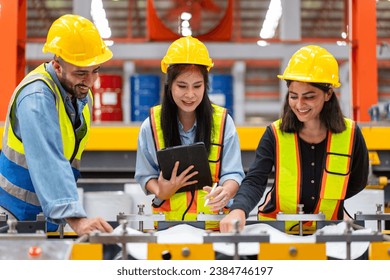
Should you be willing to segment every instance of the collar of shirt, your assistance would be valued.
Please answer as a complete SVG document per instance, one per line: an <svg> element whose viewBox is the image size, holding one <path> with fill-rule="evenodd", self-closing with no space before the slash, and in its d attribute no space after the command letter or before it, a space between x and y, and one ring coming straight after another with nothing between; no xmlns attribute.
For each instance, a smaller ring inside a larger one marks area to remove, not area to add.
<svg viewBox="0 0 390 280"><path fill-rule="evenodd" d="M181 122L178 119L178 124L180 137L181 139L181 143L186 145L194 143L194 139L195 139L197 125L196 120L193 126L187 131L184 131L184 128Z"/></svg>

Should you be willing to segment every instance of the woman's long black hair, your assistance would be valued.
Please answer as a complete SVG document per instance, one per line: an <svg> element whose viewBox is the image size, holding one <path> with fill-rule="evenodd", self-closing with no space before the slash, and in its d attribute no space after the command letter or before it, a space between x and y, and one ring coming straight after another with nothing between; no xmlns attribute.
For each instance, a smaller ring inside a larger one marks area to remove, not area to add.
<svg viewBox="0 0 390 280"><path fill-rule="evenodd" d="M204 142L208 152L210 151L211 139L211 129L213 125L213 108L208 95L209 83L207 67L202 65L182 64L169 65L167 72L167 79L164 88L164 93L162 99L161 122L161 126L163 131L165 144L166 147L176 146L182 144L180 138L178 126L178 108L172 97L172 85L176 78L185 71L198 71L202 74L204 81L204 86L205 90L202 101L196 109L196 118L197 124L196 131L195 142Z"/></svg>

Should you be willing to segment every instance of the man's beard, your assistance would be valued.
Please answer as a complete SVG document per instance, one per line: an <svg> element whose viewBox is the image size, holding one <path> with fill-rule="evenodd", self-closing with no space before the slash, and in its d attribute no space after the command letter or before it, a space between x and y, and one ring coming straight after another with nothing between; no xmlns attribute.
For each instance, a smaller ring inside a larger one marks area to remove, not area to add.
<svg viewBox="0 0 390 280"><path fill-rule="evenodd" d="M84 99L88 94L89 88L87 86L80 84L73 86L73 91L72 95L78 99ZM86 92L82 92L80 86L84 87L85 90L85 88L87 89Z"/></svg>
<svg viewBox="0 0 390 280"><path fill-rule="evenodd" d="M88 94L89 89L86 85L82 84L77 84L72 86L66 78L65 74L63 74L60 80L62 86L71 97L72 99L74 98L81 99L85 98ZM88 90L84 93L81 92L81 88L80 87L88 88Z"/></svg>
<svg viewBox="0 0 390 280"><path fill-rule="evenodd" d="M81 90L80 86L82 86L87 88L85 85L81 84L74 85L73 87L68 86L66 83L62 85L66 91L72 98L72 99L75 98L80 99L84 99L88 94L89 89L84 93L85 92L81 92Z"/></svg>

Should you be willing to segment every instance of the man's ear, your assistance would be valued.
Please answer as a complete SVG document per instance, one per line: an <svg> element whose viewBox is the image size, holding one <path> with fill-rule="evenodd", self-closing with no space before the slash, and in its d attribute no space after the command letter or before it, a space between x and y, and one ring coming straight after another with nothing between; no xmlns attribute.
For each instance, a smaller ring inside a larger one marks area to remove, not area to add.
<svg viewBox="0 0 390 280"><path fill-rule="evenodd" d="M57 60L52 60L52 64L54 69L57 74L60 74L62 70L62 68L60 64Z"/></svg>

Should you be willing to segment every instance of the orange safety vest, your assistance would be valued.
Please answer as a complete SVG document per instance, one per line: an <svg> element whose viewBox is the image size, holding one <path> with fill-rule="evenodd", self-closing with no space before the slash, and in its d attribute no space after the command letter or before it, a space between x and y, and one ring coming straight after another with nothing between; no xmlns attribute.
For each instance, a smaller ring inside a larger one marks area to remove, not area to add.
<svg viewBox="0 0 390 280"><path fill-rule="evenodd" d="M337 220L337 214L339 210L340 203L345 197L349 179L350 172L351 158L354 140L355 122L349 119L345 118L346 130L336 134L329 131L326 146L326 161L325 168L322 175L320 197L315 208L314 214L321 213L325 214L326 220ZM297 214L300 200L301 186L301 161L297 133L288 133L280 131L280 126L281 120L280 119L271 124L276 141L275 180L274 184L276 199L275 198L276 206L274 211L270 213L262 213L261 211L270 199L268 194L266 200L260 208L258 218L261 220L272 220L276 219L276 214L280 212L287 214ZM298 221L287 221L285 229L289 229L298 223ZM314 227L315 223L307 222L304 226Z"/></svg>
<svg viewBox="0 0 390 280"><path fill-rule="evenodd" d="M211 136L211 146L209 156L209 164L213 182L219 182L221 166L221 160L225 125L227 114L227 110L224 108L213 104L214 113L213 114L213 124ZM187 191L174 194L170 199L164 201L164 203L159 207L153 207L153 213L165 214L165 220L178 221L182 220L182 216L189 205L191 200L191 192ZM161 105L158 105L150 109L150 119L156 150L164 149L165 145L162 128L161 127ZM196 190L193 202L186 214L184 220L196 220L198 213L211 214L216 214L216 211L211 211L209 206L204 206L205 201L204 197L208 192L201 190ZM215 222L209 227L214 228Z"/></svg>

